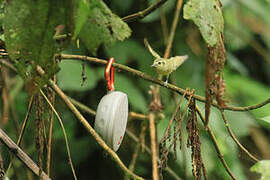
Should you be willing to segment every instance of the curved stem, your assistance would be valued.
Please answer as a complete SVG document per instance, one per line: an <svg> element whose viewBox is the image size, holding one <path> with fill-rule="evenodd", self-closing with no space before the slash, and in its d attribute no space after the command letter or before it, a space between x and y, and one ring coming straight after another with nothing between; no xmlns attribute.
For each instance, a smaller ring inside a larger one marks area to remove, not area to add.
<svg viewBox="0 0 270 180"><path fill-rule="evenodd" d="M217 153L220 160L227 172L233 180L236 180L236 178L232 173L232 172L227 164L221 151L219 147L215 136L211 128L210 127L209 125L206 130L207 130L207 131L210 136L212 142L215 148ZM196 110L198 114L199 115L201 120L202 120L203 124L205 124L205 118L204 118L202 113L198 107L199 106L196 106Z"/></svg>
<svg viewBox="0 0 270 180"><path fill-rule="evenodd" d="M222 118L229 133L232 138L242 151L244 151L253 161L258 162L259 160L248 151L238 140L233 132L227 119L223 110L220 110L222 117Z"/></svg>

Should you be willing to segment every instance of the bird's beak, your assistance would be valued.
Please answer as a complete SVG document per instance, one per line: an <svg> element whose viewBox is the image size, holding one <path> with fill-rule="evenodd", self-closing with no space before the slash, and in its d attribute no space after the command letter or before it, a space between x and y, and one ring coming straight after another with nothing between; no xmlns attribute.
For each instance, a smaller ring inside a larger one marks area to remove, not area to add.
<svg viewBox="0 0 270 180"><path fill-rule="evenodd" d="M155 67L157 65L153 64L152 63L151 67Z"/></svg>

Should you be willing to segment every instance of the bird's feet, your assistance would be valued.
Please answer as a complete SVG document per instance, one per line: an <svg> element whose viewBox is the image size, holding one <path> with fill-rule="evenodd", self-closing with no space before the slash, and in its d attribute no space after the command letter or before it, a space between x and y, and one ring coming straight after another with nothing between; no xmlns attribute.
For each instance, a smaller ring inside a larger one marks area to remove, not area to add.
<svg viewBox="0 0 270 180"><path fill-rule="evenodd" d="M167 87L168 87L168 84L167 79L164 83L164 86Z"/></svg>

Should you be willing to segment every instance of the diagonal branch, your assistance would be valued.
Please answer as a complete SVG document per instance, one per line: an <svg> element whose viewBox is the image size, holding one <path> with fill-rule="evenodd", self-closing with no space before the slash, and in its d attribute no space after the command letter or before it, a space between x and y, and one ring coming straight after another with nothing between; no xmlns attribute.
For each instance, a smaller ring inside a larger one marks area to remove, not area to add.
<svg viewBox="0 0 270 180"><path fill-rule="evenodd" d="M149 7L144 10L138 12L124 17L121 19L126 22L131 22L135 21L139 19L141 19L148 15L158 8L166 2L168 0L160 0L158 1Z"/></svg>
<svg viewBox="0 0 270 180"><path fill-rule="evenodd" d="M40 169L30 157L18 146L17 146L15 142L14 143L10 137L0 128L0 141L16 156L29 168L32 172L38 176L40 176L39 171ZM42 179L45 180L50 180L50 178L46 173L42 171L41 176Z"/></svg>
<svg viewBox="0 0 270 180"><path fill-rule="evenodd" d="M175 30L176 32L177 25L179 21L180 14L183 2L183 0L178 0L176 7L176 8L173 21L169 36L168 41L164 55L164 58L169 58L171 50L171 49L175 35Z"/></svg>

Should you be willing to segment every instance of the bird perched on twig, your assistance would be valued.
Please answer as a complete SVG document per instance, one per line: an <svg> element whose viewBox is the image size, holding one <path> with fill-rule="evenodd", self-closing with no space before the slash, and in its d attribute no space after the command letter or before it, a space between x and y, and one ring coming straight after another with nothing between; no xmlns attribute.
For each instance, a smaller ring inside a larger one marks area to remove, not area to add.
<svg viewBox="0 0 270 180"><path fill-rule="evenodd" d="M158 74L164 75L166 76L166 80L164 83L165 86L167 86L169 75L181 65L187 60L188 56L189 55L170 57L172 58L167 59L160 57L159 54L154 51L151 47L146 38L144 40L145 45L153 56L156 58L151 66L155 68Z"/></svg>

